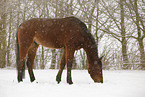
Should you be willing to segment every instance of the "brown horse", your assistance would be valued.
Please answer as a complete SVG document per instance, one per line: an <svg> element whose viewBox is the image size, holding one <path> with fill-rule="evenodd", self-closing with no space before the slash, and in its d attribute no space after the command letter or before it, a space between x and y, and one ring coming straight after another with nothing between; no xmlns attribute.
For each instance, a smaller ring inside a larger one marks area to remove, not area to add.
<svg viewBox="0 0 145 97"><path fill-rule="evenodd" d="M67 64L67 83L72 84L73 84L71 76L71 72L72 64L73 59L75 50L82 48L86 51L88 62L88 71L91 77L94 81L95 82L99 82L103 83L102 69L102 65L101 58L98 57L97 46L95 40L91 34L88 30L85 24L77 18L75 17L66 17L68 18L52 19L36 18L23 22L19 27L17 33L17 62L18 78L18 82L22 81L24 76L25 66L25 60L27 57L27 62L26 62L28 69L30 77L32 83L35 79L32 68L33 68L34 60L38 46L41 45L50 48L59 49L63 49L63 53L61 59L61 61L58 74L57 73L56 80L59 84L60 83L63 70L66 64Z"/></svg>

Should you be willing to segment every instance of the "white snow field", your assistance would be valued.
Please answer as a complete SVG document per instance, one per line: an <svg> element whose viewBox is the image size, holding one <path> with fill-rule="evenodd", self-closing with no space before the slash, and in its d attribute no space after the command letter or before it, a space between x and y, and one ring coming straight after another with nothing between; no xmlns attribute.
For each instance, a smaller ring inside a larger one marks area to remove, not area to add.
<svg viewBox="0 0 145 97"><path fill-rule="evenodd" d="M115 71L108 71L104 70L103 72L104 78L104 82L103 84L99 83L94 83L92 79L90 77L87 71L88 70L72 70L72 77L74 84L70 85L66 83L66 71L65 69L62 75L62 80L60 84L58 84L55 80L56 75L58 71L59 70L49 70L51 69L45 70L34 70L34 72L36 79L38 83L31 83L29 80L29 76L26 70L26 77L22 83L18 83L17 80L17 75L16 70L12 70L0 69L0 97L145 97L145 71L136 71L138 70L132 71L117 70Z"/></svg>

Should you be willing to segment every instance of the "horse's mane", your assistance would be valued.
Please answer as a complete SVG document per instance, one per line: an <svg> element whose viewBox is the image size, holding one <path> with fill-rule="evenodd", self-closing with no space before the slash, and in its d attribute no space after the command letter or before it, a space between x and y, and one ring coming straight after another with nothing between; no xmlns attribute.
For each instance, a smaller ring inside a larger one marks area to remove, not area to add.
<svg viewBox="0 0 145 97"><path fill-rule="evenodd" d="M83 21L82 23L82 21L75 17L70 17L73 18L82 26L84 33L85 31L87 35L93 44L93 46L96 50L97 58L98 56L98 49L95 39L92 35L91 33L87 28L87 27ZM84 34L83 32L82 34Z"/></svg>
<svg viewBox="0 0 145 97"><path fill-rule="evenodd" d="M73 17L78 20L84 31L85 32L86 32L89 37L89 40L90 38L93 44L94 44L94 48L98 49L97 48L97 45L95 39L92 35L90 31L88 30L86 24L85 26L85 22L84 24L81 20L77 19L79 18ZM98 54L98 51L97 52Z"/></svg>
<svg viewBox="0 0 145 97"><path fill-rule="evenodd" d="M72 16L68 18L72 18L72 20L78 22L82 27L84 31L84 33L85 31L93 43L95 46L96 44L96 48L97 46L95 40L91 33L87 28L86 24L79 19L73 16Z"/></svg>

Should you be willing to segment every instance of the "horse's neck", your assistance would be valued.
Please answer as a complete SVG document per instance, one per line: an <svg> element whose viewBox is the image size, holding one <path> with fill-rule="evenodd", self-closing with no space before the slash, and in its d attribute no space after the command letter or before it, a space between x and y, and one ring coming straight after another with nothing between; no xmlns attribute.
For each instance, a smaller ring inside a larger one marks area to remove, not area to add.
<svg viewBox="0 0 145 97"><path fill-rule="evenodd" d="M98 55L97 48L96 44L91 43L93 42L88 42L84 48L85 52L86 50L87 57L89 64L90 64L94 63L98 58Z"/></svg>

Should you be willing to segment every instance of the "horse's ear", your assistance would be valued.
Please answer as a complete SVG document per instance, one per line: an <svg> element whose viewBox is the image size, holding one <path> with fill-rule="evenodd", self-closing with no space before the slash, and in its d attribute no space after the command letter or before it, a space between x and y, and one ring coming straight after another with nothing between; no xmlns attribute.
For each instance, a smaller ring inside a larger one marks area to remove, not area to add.
<svg viewBox="0 0 145 97"><path fill-rule="evenodd" d="M101 61L104 56L102 56L98 59Z"/></svg>
<svg viewBox="0 0 145 97"><path fill-rule="evenodd" d="M98 62L96 64L102 60L103 56L100 56L102 57L98 58L96 62Z"/></svg>

